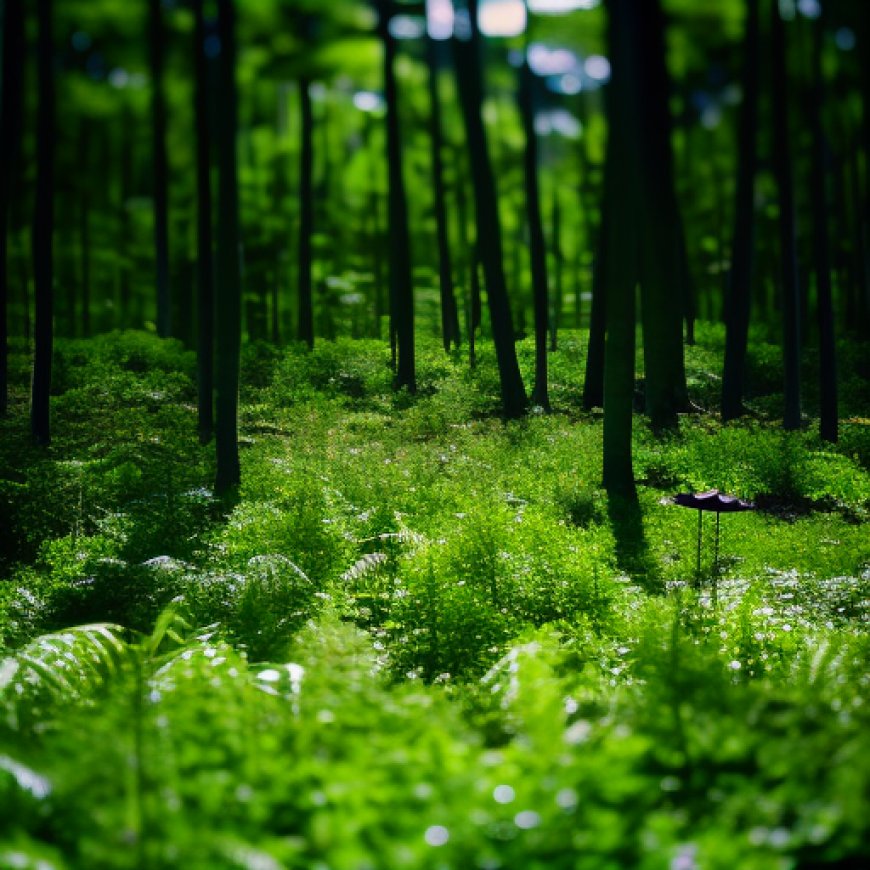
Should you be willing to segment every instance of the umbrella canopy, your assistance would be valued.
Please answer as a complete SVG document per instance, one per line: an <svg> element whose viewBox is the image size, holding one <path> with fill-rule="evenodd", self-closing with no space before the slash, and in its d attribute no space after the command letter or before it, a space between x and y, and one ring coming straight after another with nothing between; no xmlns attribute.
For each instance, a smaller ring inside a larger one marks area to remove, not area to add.
<svg viewBox="0 0 870 870"><path fill-rule="evenodd" d="M674 496L672 503L681 506L698 510L698 521L697 560L696 572L699 579L701 574L702 511L716 512L716 529L714 566L718 572L719 542L719 518L721 513L741 512L755 509L754 504L734 496L727 495L714 488L700 493L681 493ZM714 573L713 587L714 601L716 593L716 582Z"/></svg>
<svg viewBox="0 0 870 870"><path fill-rule="evenodd" d="M681 493L676 495L673 500L674 504L699 510L712 511L717 513L746 511L754 509L754 504L734 496L726 495L715 489L699 493Z"/></svg>

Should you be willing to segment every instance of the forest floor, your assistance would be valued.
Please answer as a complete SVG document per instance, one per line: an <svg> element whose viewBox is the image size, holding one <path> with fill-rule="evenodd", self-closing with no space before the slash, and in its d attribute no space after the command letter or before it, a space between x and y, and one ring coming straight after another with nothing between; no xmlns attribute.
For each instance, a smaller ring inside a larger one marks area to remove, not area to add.
<svg viewBox="0 0 870 870"><path fill-rule="evenodd" d="M244 349L241 407L242 487L232 505L212 498L213 446L197 443L195 358L178 344L138 332L57 343L50 448L30 445L27 414L28 354L13 347L11 413L0 424L0 846L0 867L513 868L791 868L864 866L870 858L870 356L866 345L840 344L841 439L835 446L819 440L812 415L803 431L782 432L780 350L752 336L747 418L723 427L717 417L722 328L702 325L686 359L691 397L699 412L681 418L679 432L656 437L638 414L633 430L638 505L609 501L601 488L602 415L580 411L585 336L566 331L550 359L552 412L506 423L498 417L498 382L491 347L483 343L476 369L425 340L418 351L418 393L392 392L386 345L364 340L320 343L313 352L255 344ZM714 518L705 518L700 572L696 569L698 514L670 503L674 493L715 488L754 501L757 510L721 517L718 563L714 561ZM803 370L807 414L817 413L815 358L807 352ZM532 342L518 345L524 374L532 372Z"/></svg>

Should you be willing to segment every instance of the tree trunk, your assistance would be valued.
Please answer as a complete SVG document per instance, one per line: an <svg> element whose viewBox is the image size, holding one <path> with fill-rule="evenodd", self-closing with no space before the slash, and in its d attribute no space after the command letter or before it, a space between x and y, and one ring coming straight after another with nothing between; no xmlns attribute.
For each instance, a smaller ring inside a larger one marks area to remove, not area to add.
<svg viewBox="0 0 870 870"><path fill-rule="evenodd" d="M166 145L167 114L163 80L165 40L160 0L149 0L149 29L150 67L152 82L151 101L155 255L156 269L157 332L160 337L169 337L172 333L170 283L169 274L168 203L168 165Z"/></svg>
<svg viewBox="0 0 870 870"><path fill-rule="evenodd" d="M236 139L237 123L237 100L235 76L234 0L218 0L218 26L221 45L218 76L219 105L217 139L218 168L219 172L218 198L215 346L216 354L216 380L215 425L217 467L216 471L215 494L221 496L229 493L240 484L240 467L238 447L238 397L241 336L241 288Z"/></svg>
<svg viewBox="0 0 870 870"><path fill-rule="evenodd" d="M441 309L441 327L444 350L449 352L451 344L458 347L460 343L458 313L454 289L446 210L443 159L443 139L440 97L438 91L438 42L427 36L428 83L430 102L430 142L432 154L432 166L439 265L439 278Z"/></svg>
<svg viewBox="0 0 870 870"><path fill-rule="evenodd" d="M607 178L605 186L608 194L606 213L610 226L606 234L607 286L605 361L604 382L603 481L609 495L633 497L635 493L631 445L635 358L635 293L639 271L638 204L637 199L640 185L638 148L640 140L636 63L641 35L638 31L633 0L608 0L608 28L612 73L608 103Z"/></svg>
<svg viewBox="0 0 870 870"><path fill-rule="evenodd" d="M504 271L500 220L495 182L487 147L487 139L482 117L483 90L480 63L480 36L477 24L477 0L468 0L468 39L457 39L454 43L456 63L457 83L470 156L476 208L477 246L485 277L491 325L499 370L503 412L507 418L521 417L526 411L527 400L516 354L513 325Z"/></svg>
<svg viewBox="0 0 870 870"><path fill-rule="evenodd" d="M313 349L314 337L312 275L312 245L314 197L313 188L313 114L309 79L303 76L299 82L301 117L301 139L299 185L299 203L300 213L298 267L298 339Z"/></svg>
<svg viewBox="0 0 870 870"><path fill-rule="evenodd" d="M14 179L18 178L22 130L24 48L24 18L22 0L6 0L3 22L2 101L0 119L0 164L3 168L0 172L0 416L6 415L8 405L8 364L9 254L10 206L13 196Z"/></svg>
<svg viewBox="0 0 870 870"><path fill-rule="evenodd" d="M38 92L37 139L37 181L33 236L33 254L35 289L35 346L31 401L31 428L33 439L37 444L46 445L50 443L50 395L53 342L53 253L55 98L53 65L52 0L37 0L38 29L37 66Z"/></svg>
<svg viewBox="0 0 870 870"><path fill-rule="evenodd" d="M739 122L738 163L733 241L728 291L726 298L726 338L722 390L722 420L726 421L739 417L743 412L745 364L750 316L754 253L754 182L757 164L756 133L758 111L759 51L759 0L747 0L746 20L743 52L744 64L742 82L743 100Z"/></svg>
<svg viewBox="0 0 870 870"><path fill-rule="evenodd" d="M677 425L677 414L688 404L684 365L683 344L684 283L679 240L680 215L675 192L669 104L670 84L665 61L664 19L659 0L648 0L635 6L636 26L644 36L636 48L641 52L635 73L644 147L639 149L639 169L643 201L639 233L644 347L645 393L646 412L654 428L671 428Z"/></svg>
<svg viewBox="0 0 870 870"><path fill-rule="evenodd" d="M407 203L402 166L402 153L395 71L396 42L389 29L393 5L391 0L379 0L379 30L383 48L383 70L386 107L388 180L388 215L390 282L393 303L392 308L397 355L394 389L405 387L412 392L416 389L414 332L414 304Z"/></svg>
<svg viewBox="0 0 870 870"><path fill-rule="evenodd" d="M519 106L525 138L524 159L525 206L529 232L531 271L532 276L535 340L535 376L531 400L534 405L550 411L548 388L547 334L549 310L545 245L538 178L538 144L534 125L533 76L527 60L525 56L519 70Z"/></svg>
<svg viewBox="0 0 870 870"><path fill-rule="evenodd" d="M810 106L813 138L813 155L811 169L814 248L817 300L817 319L819 331L820 436L825 440L836 443L838 439L838 410L834 323L828 231L828 198L826 188L826 140L822 120L822 111L825 99L824 79L822 65L823 29L822 19L813 22L812 66L813 90Z"/></svg>
<svg viewBox="0 0 870 870"><path fill-rule="evenodd" d="M211 138L208 78L208 62L205 50L204 0L195 0L194 7L195 21L194 44L195 71L194 108L196 136L197 212L197 273L198 319L197 369L198 379L198 426L200 443L205 444L212 439L214 428L214 258L212 235L212 199L210 173L211 165Z"/></svg>
<svg viewBox="0 0 870 870"><path fill-rule="evenodd" d="M800 304L794 200L792 176L788 107L789 94L787 81L785 28L777 3L771 3L771 56L773 83L772 99L773 107L773 167L779 194L779 223L782 290L785 411L783 423L785 429L797 429L801 425L799 316Z"/></svg>
<svg viewBox="0 0 870 870"><path fill-rule="evenodd" d="M609 216L610 202L612 196L607 179L616 173L610 166L610 151L608 157L605 163L605 180L597 249L593 266L591 293L592 293L589 334L583 394L583 407L587 410L597 407L604 407L604 370L607 299L610 220Z"/></svg>

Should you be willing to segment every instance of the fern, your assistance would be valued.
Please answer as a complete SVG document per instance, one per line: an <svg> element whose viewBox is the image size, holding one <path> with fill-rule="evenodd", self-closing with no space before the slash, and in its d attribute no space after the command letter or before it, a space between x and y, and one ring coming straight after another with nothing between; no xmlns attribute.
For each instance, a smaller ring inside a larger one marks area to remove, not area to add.
<svg viewBox="0 0 870 870"><path fill-rule="evenodd" d="M353 582L375 574L384 563L388 560L388 556L382 552L372 552L364 555L347 570L341 576L341 580L345 582Z"/></svg>

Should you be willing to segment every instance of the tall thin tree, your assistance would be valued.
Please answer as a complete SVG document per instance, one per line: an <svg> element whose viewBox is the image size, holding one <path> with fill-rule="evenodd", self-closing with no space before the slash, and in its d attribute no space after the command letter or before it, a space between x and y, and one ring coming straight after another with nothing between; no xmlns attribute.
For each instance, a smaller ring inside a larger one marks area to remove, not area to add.
<svg viewBox="0 0 870 870"><path fill-rule="evenodd" d="M467 8L458 10L458 31L454 40L457 82L471 165L471 173L475 197L476 243L484 273L492 333L499 371L503 412L508 419L522 416L526 411L527 399L516 355L513 324L504 270L502 237L495 180L487 144L487 137L482 115L483 89L481 62L481 41L478 23L478 0L468 0Z"/></svg>
<svg viewBox="0 0 870 870"><path fill-rule="evenodd" d="M237 129L237 96L235 70L235 15L234 0L217 0L220 53L218 64L218 90L221 96L217 126L218 190L216 306L215 333L216 370L215 431L217 465L215 491L218 496L227 494L240 484L240 466L238 446L238 399L241 340L241 290L236 137Z"/></svg>
<svg viewBox="0 0 870 870"><path fill-rule="evenodd" d="M0 417L8 411L8 326L9 286L8 282L9 260L10 205L13 181L16 177L21 148L24 52L24 20L22 0L6 0L3 21L2 92L0 110L0 167L0 274Z"/></svg>
<svg viewBox="0 0 870 870"><path fill-rule="evenodd" d="M416 388L415 344L414 335L414 301L407 200L403 173L402 150L398 106L398 93L395 73L396 41L391 31L390 23L396 11L395 0L377 0L378 30L383 48L383 73L386 108L387 155L388 169L388 230L390 241L389 253L391 300L391 313L395 331L397 358L394 386L398 389L404 387L413 392Z"/></svg>
<svg viewBox="0 0 870 870"><path fill-rule="evenodd" d="M208 61L206 50L206 31L203 0L194 0L194 64L195 68L194 111L196 135L197 227L197 250L198 348L197 362L198 382L198 425L200 442L204 444L211 440L214 427L214 257L212 233L211 152L211 130L209 106Z"/></svg>
<svg viewBox="0 0 870 870"><path fill-rule="evenodd" d="M813 150L811 168L814 255L815 265L817 319L819 334L820 435L823 439L835 443L838 439L838 408L835 337L828 227L829 200L826 187L826 168L827 144L822 118L822 111L825 101L825 85L822 61L823 49L823 16L812 23L812 63L813 93L809 102L813 137Z"/></svg>
<svg viewBox="0 0 870 870"><path fill-rule="evenodd" d="M53 343L53 262L54 194L55 106L52 0L38 0L37 85L38 98L36 147L37 151L37 181L33 233L33 257L35 290L34 359L31 398L31 431L35 442L44 446L50 442L50 395Z"/></svg>
<svg viewBox="0 0 870 870"><path fill-rule="evenodd" d="M531 403L546 410L550 409L548 386L547 337L549 312L549 295L546 262L546 253L538 176L538 146L534 120L534 77L528 61L528 50L526 49L519 71L519 103L525 142L523 155L525 203L529 235L529 248L532 278L535 342L535 372Z"/></svg>
<svg viewBox="0 0 870 870"><path fill-rule="evenodd" d="M605 189L609 198L605 207L609 228L604 234L607 282L605 363L604 378L603 482L610 495L632 497L635 493L631 444L635 359L635 296L639 271L640 246L638 223L640 179L638 150L640 139L636 65L642 36L638 29L633 0L608 0L608 39L612 70L608 103L608 129Z"/></svg>
<svg viewBox="0 0 870 870"><path fill-rule="evenodd" d="M454 288L446 209L446 202L444 178L442 114L438 84L440 64L439 41L427 35L426 53L428 70L428 85L430 104L429 127L437 238L438 246L439 280L441 307L442 338L445 351L449 351L452 344L458 348L460 341L459 320Z"/></svg>
<svg viewBox="0 0 870 870"><path fill-rule="evenodd" d="M784 382L785 404L783 424L785 429L798 429L801 423L800 370L800 297L798 267L797 240L788 109L789 91L788 87L786 34L778 3L772 1L770 5L771 14L772 119L773 123L773 167L779 195L779 223L783 325Z"/></svg>
<svg viewBox="0 0 870 870"><path fill-rule="evenodd" d="M164 85L165 31L162 18L161 0L149 0L149 39L151 87L152 153L154 212L154 230L156 281L157 333L162 337L168 337L172 332L169 260L168 204L168 164L166 138L167 126L167 112Z"/></svg>
<svg viewBox="0 0 870 870"><path fill-rule="evenodd" d="M759 0L746 0L746 21L742 57L743 61L742 84L743 102L740 110L735 215L730 272L726 300L726 339L722 388L722 419L726 421L740 416L743 410L745 366L751 305L751 292L754 256L754 182L757 164L756 131L757 127L760 53L760 27Z"/></svg>
<svg viewBox="0 0 870 870"><path fill-rule="evenodd" d="M314 200L313 177L314 168L313 149L313 135L314 125L311 94L310 93L311 82L307 76L302 76L299 81L300 107L300 133L301 139L299 173L299 208L298 265L298 316L297 335L299 340L303 342L311 349L314 344L314 329L312 283L312 238L314 219Z"/></svg>

